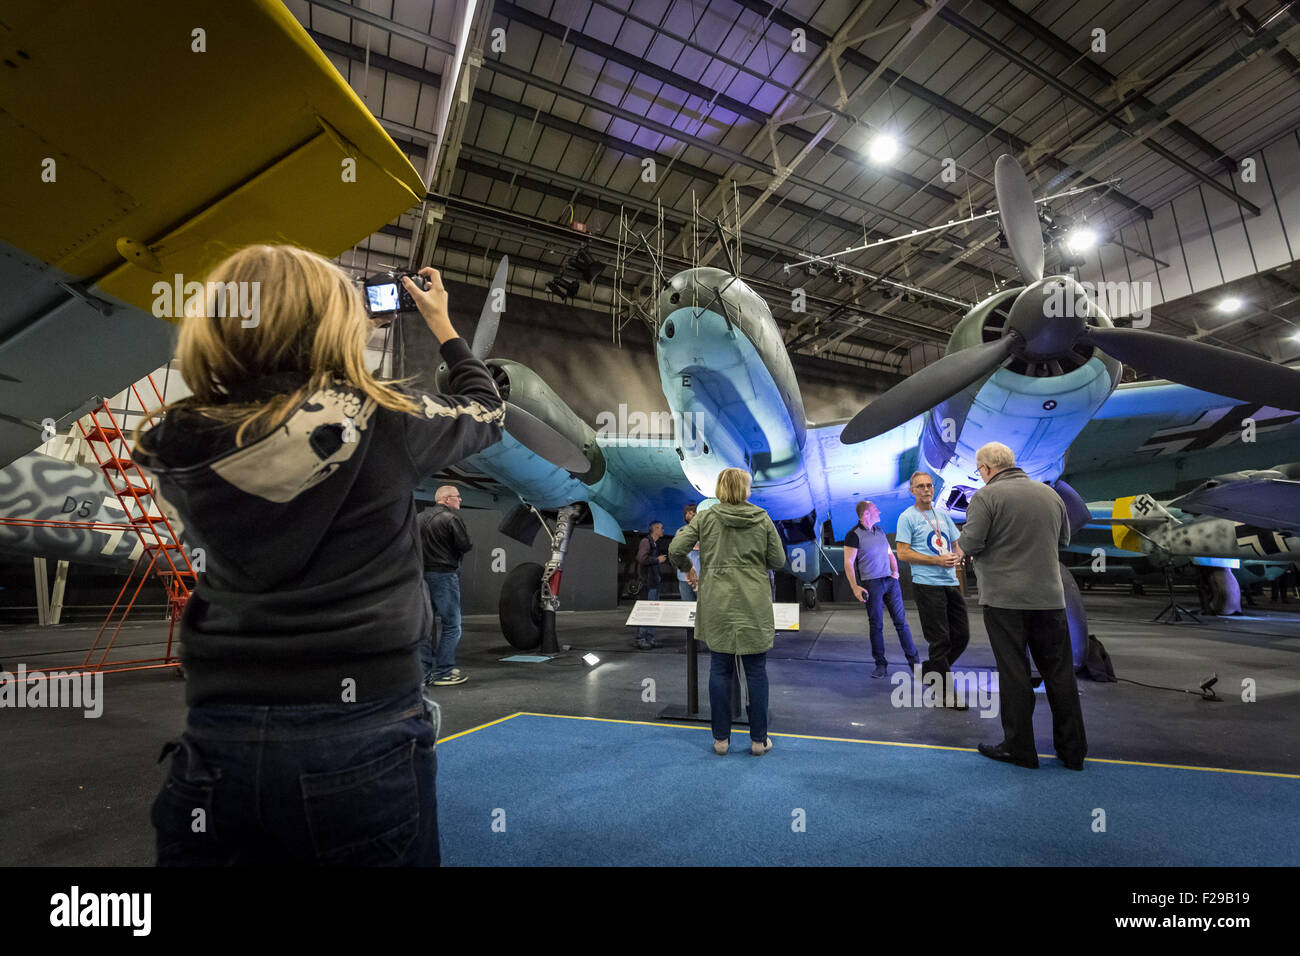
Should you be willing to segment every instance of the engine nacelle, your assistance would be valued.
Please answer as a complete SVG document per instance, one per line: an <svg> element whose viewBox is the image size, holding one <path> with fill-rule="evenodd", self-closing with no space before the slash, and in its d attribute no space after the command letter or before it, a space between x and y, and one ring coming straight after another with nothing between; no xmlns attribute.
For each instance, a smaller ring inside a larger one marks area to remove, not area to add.
<svg viewBox="0 0 1300 956"><path fill-rule="evenodd" d="M586 485L596 485L607 471L604 456L597 442L595 430L580 418L545 382L538 374L523 364L508 359L488 359L485 363L488 367L503 399L528 412L557 431L581 449L591 466L586 473L576 476Z"/></svg>

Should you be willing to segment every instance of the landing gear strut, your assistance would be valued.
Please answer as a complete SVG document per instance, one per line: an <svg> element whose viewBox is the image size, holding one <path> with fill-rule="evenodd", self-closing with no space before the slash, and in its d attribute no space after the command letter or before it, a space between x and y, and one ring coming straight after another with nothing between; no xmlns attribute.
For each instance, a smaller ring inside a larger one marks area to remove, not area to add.
<svg viewBox="0 0 1300 956"><path fill-rule="evenodd" d="M555 624L555 612L560 608L559 589L564 559L575 522L581 513L581 505L568 505L559 509L554 533L548 532L552 542L552 554L545 566L532 562L517 566L506 577L499 599L499 618L503 634L511 645L520 650L533 650L540 646L541 654L554 655L560 653Z"/></svg>

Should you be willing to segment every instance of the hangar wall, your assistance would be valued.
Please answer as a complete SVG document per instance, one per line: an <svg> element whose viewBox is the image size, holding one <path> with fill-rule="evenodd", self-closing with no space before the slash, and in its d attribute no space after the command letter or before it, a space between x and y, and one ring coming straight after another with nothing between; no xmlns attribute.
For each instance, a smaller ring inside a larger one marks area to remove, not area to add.
<svg viewBox="0 0 1300 956"><path fill-rule="evenodd" d="M1079 278L1093 282L1149 282L1152 307L1294 261L1300 253L1300 132L1292 131L1240 159L1251 166L1231 176L1221 172L1214 175L1221 183L1261 210L1257 217L1217 191L1199 185L1152 209L1153 219L1131 221L1117 229L1119 242L1106 242L1087 254Z"/></svg>

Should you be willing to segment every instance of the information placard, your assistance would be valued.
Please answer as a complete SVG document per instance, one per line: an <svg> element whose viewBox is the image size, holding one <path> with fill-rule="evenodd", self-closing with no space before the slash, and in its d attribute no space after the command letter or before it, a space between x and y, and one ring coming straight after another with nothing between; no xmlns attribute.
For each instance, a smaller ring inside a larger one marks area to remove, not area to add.
<svg viewBox="0 0 1300 956"><path fill-rule="evenodd" d="M637 601L625 622L626 626L663 627L687 628L695 626L696 603L677 601ZM796 603L773 603L774 624L777 630L798 630L800 605Z"/></svg>

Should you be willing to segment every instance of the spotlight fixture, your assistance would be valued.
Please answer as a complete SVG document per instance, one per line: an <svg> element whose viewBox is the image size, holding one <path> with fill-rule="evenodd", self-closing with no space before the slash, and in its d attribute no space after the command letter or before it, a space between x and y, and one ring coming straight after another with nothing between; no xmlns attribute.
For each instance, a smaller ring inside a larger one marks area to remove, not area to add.
<svg viewBox="0 0 1300 956"><path fill-rule="evenodd" d="M883 164L893 159L898 150L898 143L894 138L885 134L877 134L867 145L868 158L874 163Z"/></svg>
<svg viewBox="0 0 1300 956"><path fill-rule="evenodd" d="M1066 246L1069 251L1076 254L1092 248L1098 244L1098 237L1096 231L1086 226L1079 226L1071 230L1066 237Z"/></svg>
<svg viewBox="0 0 1300 956"><path fill-rule="evenodd" d="M1221 699L1213 689L1218 680L1217 671L1199 685L1199 690L1201 691L1203 699L1207 701L1220 701Z"/></svg>
<svg viewBox="0 0 1300 956"><path fill-rule="evenodd" d="M582 277L583 281L591 284L603 272L605 265L594 260L585 246L568 261L568 267Z"/></svg>
<svg viewBox="0 0 1300 956"><path fill-rule="evenodd" d="M548 292L567 302L577 296L580 285L577 279L561 273L547 282L545 287Z"/></svg>
<svg viewBox="0 0 1300 956"><path fill-rule="evenodd" d="M1242 306L1242 302L1240 298L1229 296L1220 300L1216 307L1219 312L1226 313L1232 313L1238 311Z"/></svg>

